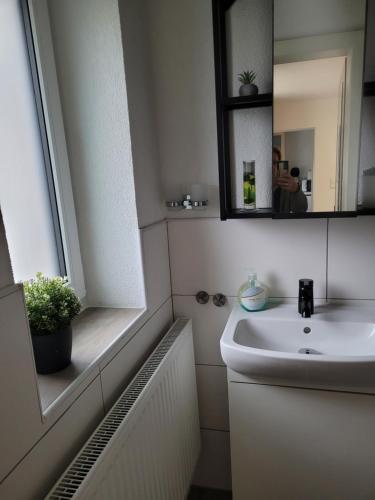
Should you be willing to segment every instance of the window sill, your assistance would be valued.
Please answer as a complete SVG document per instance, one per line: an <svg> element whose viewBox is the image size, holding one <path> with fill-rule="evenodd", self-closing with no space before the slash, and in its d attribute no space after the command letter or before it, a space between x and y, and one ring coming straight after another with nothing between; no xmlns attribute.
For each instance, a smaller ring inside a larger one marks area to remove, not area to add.
<svg viewBox="0 0 375 500"><path fill-rule="evenodd" d="M58 410L64 411L62 401L67 400L78 389L80 394L86 380L90 383L90 374L96 370L95 376L99 374L99 366L109 352L114 356L140 327L140 321L145 314L145 309L86 308L73 323L72 363L65 369L51 375L37 375L41 408L45 419Z"/></svg>

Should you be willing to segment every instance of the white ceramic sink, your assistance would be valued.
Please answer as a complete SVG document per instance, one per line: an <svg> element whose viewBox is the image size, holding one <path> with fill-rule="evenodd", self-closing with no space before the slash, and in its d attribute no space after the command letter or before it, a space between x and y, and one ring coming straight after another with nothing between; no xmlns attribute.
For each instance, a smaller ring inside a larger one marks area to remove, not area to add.
<svg viewBox="0 0 375 500"><path fill-rule="evenodd" d="M249 313L236 304L229 318L221 339L221 354L226 365L236 372L247 375L255 379L269 378L326 386L345 386L349 387L368 386L375 387L375 312L372 308L333 306L326 305L316 307L316 313L310 318L302 318L297 311L297 304L283 305L272 305L268 310Z"/></svg>

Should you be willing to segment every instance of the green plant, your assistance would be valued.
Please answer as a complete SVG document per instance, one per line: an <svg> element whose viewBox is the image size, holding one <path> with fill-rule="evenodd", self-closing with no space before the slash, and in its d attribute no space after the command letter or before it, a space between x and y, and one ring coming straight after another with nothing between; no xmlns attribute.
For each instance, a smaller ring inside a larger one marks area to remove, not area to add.
<svg viewBox="0 0 375 500"><path fill-rule="evenodd" d="M48 278L37 272L36 279L24 283L25 299L31 332L35 335L41 335L53 333L69 325L71 321L79 314L81 307L80 301L73 290L66 285L67 279L60 277Z"/></svg>
<svg viewBox="0 0 375 500"><path fill-rule="evenodd" d="M254 81L256 77L256 73L253 71L244 71L238 75L238 80L239 80L241 84L252 84Z"/></svg>

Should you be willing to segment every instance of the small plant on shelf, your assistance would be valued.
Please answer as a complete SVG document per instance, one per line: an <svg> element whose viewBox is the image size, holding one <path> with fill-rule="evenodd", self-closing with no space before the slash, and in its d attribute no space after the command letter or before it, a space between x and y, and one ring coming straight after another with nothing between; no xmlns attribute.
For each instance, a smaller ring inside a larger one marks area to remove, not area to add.
<svg viewBox="0 0 375 500"><path fill-rule="evenodd" d="M244 71L238 75L238 79L241 84L242 84L239 89L239 92L240 96L246 96L257 95L258 93L258 87L252 82L254 82L256 77L256 73L253 71L246 70Z"/></svg>
<svg viewBox="0 0 375 500"><path fill-rule="evenodd" d="M47 278L41 273L37 273L36 278L24 283L25 300L31 333L37 373L51 373L64 368L70 364L71 360L72 334L71 321L79 314L81 307L80 301L73 290L67 286L67 279L61 277Z"/></svg>

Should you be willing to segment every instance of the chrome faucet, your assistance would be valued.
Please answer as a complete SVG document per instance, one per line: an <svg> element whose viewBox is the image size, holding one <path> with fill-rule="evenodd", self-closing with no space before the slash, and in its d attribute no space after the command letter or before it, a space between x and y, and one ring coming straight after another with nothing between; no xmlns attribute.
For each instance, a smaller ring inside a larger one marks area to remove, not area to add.
<svg viewBox="0 0 375 500"><path fill-rule="evenodd" d="M313 279L300 279L299 282L298 310L302 317L309 318L314 312L314 308L313 285Z"/></svg>

